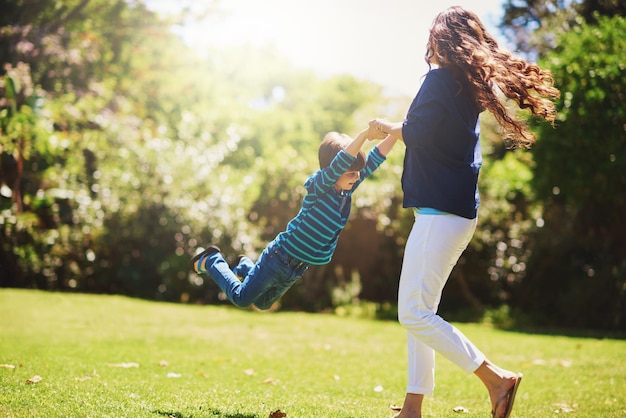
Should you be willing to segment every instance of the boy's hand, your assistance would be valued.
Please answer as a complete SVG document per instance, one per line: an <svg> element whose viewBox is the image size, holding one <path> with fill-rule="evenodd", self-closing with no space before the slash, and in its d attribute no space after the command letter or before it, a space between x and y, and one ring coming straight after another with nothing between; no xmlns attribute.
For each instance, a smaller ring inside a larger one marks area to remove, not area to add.
<svg viewBox="0 0 626 418"><path fill-rule="evenodd" d="M378 140L383 139L388 135L378 129L373 125L371 121L370 121L368 130L367 134L367 138L371 141L372 140Z"/></svg>
<svg viewBox="0 0 626 418"><path fill-rule="evenodd" d="M389 124L386 120L378 118L377 118L370 120L369 124L370 128L370 129L374 129L379 132L383 135L383 138L389 133L387 128Z"/></svg>

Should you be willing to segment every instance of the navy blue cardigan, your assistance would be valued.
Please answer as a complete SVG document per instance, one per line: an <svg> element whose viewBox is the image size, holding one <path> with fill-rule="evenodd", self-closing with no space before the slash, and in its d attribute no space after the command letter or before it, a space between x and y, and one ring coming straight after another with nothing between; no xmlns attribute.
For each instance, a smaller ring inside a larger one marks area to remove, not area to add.
<svg viewBox="0 0 626 418"><path fill-rule="evenodd" d="M454 214L469 219L475 219L480 201L477 184L479 172L482 162L479 139L479 108L467 93L461 89L449 70L441 68L429 71L419 91L410 107L402 128L403 137L406 148L402 178L402 186L404 194L403 207L427 207Z"/></svg>

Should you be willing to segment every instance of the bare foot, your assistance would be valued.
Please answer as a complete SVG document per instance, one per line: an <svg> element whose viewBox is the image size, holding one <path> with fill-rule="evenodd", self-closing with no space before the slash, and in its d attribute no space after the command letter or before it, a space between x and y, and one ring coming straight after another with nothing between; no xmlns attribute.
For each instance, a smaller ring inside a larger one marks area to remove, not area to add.
<svg viewBox="0 0 626 418"><path fill-rule="evenodd" d="M521 376L513 372L500 368L486 359L478 369L474 372L480 379L488 390L492 407L492 418L507 418L509 417L515 395Z"/></svg>
<svg viewBox="0 0 626 418"><path fill-rule="evenodd" d="M515 374L504 378L502 384L489 393L492 405L492 417L497 418L508 418L511 412L517 389L522 378L522 374Z"/></svg>
<svg viewBox="0 0 626 418"><path fill-rule="evenodd" d="M399 414L393 416L393 418L421 418L421 413L418 413L414 415L409 414L411 413L406 413L406 414L401 411Z"/></svg>
<svg viewBox="0 0 626 418"><path fill-rule="evenodd" d="M405 399L404 404L402 408L398 414L397 414L392 418L421 418L422 416L421 411L424 395L418 394L407 393Z"/></svg>

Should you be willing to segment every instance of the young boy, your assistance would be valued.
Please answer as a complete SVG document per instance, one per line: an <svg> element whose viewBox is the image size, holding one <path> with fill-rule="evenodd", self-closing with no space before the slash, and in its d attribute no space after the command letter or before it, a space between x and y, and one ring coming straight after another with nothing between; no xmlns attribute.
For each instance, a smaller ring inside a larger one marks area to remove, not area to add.
<svg viewBox="0 0 626 418"><path fill-rule="evenodd" d="M290 221L285 231L281 232L263 251L256 263L244 256L240 257L238 264L232 271L218 247L212 245L192 258L193 270L199 274L208 273L233 304L241 308L253 305L262 310L269 309L305 272L310 265L323 265L329 263L335 250L339 235L346 224L350 213L352 194L362 181L376 170L396 143L397 137L388 136L370 151L366 159L361 149L366 140L381 139L381 133L373 129L364 129L352 140L348 135L331 132L326 135L319 148L320 169L310 176L304 184L307 192L298 215Z"/></svg>

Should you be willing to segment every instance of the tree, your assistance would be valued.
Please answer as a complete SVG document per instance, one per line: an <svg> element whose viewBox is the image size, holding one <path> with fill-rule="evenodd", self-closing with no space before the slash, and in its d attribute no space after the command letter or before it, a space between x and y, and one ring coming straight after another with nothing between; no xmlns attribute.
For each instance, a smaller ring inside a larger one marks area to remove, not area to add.
<svg viewBox="0 0 626 418"><path fill-rule="evenodd" d="M527 279L521 287L516 303L528 310L541 312L553 320L575 326L625 329L626 283L626 230L622 215L626 212L626 134L624 130L626 93L626 61L622 52L626 49L626 18L617 16L612 18L596 15L597 24L584 23L559 37L557 47L543 61L553 72L556 84L562 91L557 129L537 126L539 140L534 148L535 167L533 185L538 198L543 202L544 212L535 241Z"/></svg>
<svg viewBox="0 0 626 418"><path fill-rule="evenodd" d="M59 2L33 1L28 9L10 1L0 17L0 56L6 65L0 87L0 154L1 160L0 191L0 285L121 294L161 300L219 302L215 286L201 287L202 279L189 271L189 260L196 248L214 242L231 254L260 252L267 240L283 228L301 203L303 182L317 166L316 155L320 139L329 129L352 133L358 113L378 100L380 88L345 75L321 80L308 71L296 70L270 49L258 50L248 47L203 51L202 56L191 50L169 30L170 20L160 20L139 2L89 0ZM334 276L323 276L325 285L332 289ZM361 116L357 126L367 125Z"/></svg>
<svg viewBox="0 0 626 418"><path fill-rule="evenodd" d="M150 62L146 43L161 35L160 46L173 51L182 43L139 3L132 5L124 1L81 0L60 2L34 1L24 8L22 2L5 2L0 20L0 56L3 63L0 108L0 144L2 197L0 201L2 212L0 281L1 285L61 289L78 288L83 290L97 270L95 237L101 236L105 217L117 215L119 201L134 195L130 192L121 199L112 191L125 191L125 176L106 184L107 159L120 150L120 143L142 142L141 132L171 113L137 94L143 84L147 92L150 79L146 76L133 79L143 69L160 68ZM140 173L151 164L138 165L133 159L126 167L126 173L132 176L133 167ZM125 126L126 138L115 137L119 126ZM137 124L137 116L143 116L142 122ZM119 158L112 165L121 163Z"/></svg>
<svg viewBox="0 0 626 418"><path fill-rule="evenodd" d="M556 40L559 34L570 31L582 22L594 24L598 16L626 16L626 3L620 0L507 0L504 4L504 13L499 26L503 33L513 44L516 50L529 55L533 58L544 55L556 46Z"/></svg>

